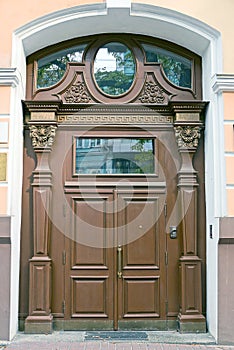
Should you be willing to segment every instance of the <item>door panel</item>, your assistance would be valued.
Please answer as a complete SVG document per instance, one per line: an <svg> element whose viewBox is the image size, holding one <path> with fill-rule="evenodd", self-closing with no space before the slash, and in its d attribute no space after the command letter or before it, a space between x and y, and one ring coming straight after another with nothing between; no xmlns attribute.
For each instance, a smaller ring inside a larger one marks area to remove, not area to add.
<svg viewBox="0 0 234 350"><path fill-rule="evenodd" d="M155 277L155 278L147 276L146 277L132 276L127 277L123 277L123 306L122 304L123 311L122 318L129 318L156 317L160 317L160 290L159 277Z"/></svg>
<svg viewBox="0 0 234 350"><path fill-rule="evenodd" d="M119 234L118 239L119 249L122 253L122 270L118 280L118 316L120 328L125 328L127 320L130 319L135 321L135 328L144 329L150 327L148 321L150 318L150 326L154 320L156 328L157 320L165 319L166 291L164 253L165 255L165 236L163 228L163 216L159 216L159 203L161 199L157 193L142 192L140 193L123 193L119 194L119 204L121 208L125 202L125 208L118 211L118 230Z"/></svg>
<svg viewBox="0 0 234 350"><path fill-rule="evenodd" d="M71 317L103 317L108 318L108 310L107 299L105 297L108 290L107 282L108 276L103 276L102 278L99 276L92 276L82 278L80 277L72 277L72 285L71 289L72 297L72 312Z"/></svg>

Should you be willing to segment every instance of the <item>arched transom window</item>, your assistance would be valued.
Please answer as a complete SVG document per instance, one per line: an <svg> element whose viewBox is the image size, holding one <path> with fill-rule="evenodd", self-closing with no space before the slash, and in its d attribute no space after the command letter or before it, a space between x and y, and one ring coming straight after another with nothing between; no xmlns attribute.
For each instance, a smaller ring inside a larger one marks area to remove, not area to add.
<svg viewBox="0 0 234 350"><path fill-rule="evenodd" d="M165 78L171 85L193 91L194 95L201 98L201 62L200 57L190 51L171 43L142 36L128 35L122 35L112 35L94 36L65 42L42 50L28 57L28 77L32 77L33 83L28 84L28 93L30 97L39 90L53 87L60 83L64 78L68 72L68 66L74 64L82 66L86 66L86 75L96 89L98 93L115 99L129 93L141 74L141 67L154 64L160 66Z"/></svg>

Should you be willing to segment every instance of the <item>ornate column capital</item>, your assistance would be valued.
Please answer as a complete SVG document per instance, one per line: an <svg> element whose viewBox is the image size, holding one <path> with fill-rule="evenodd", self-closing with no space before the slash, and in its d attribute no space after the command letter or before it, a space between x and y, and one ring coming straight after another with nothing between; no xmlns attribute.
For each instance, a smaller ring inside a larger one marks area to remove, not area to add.
<svg viewBox="0 0 234 350"><path fill-rule="evenodd" d="M202 129L200 125L189 125L185 124L187 125L178 125L174 126L176 140L178 145L179 150L183 149L192 150L192 149L196 150L198 146L199 140L201 136L201 129Z"/></svg>
<svg viewBox="0 0 234 350"><path fill-rule="evenodd" d="M29 126L30 132L30 136L32 140L32 145L34 149L34 150L45 149L49 149L52 147L56 132L57 127L56 125L46 124L48 125L42 124L32 124Z"/></svg>

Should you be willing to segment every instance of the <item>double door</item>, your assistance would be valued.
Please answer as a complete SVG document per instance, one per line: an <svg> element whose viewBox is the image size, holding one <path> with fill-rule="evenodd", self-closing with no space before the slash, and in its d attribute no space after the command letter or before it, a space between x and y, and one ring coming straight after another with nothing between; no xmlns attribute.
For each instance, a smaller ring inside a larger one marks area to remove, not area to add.
<svg viewBox="0 0 234 350"><path fill-rule="evenodd" d="M181 235L172 240L168 231L168 220L176 203L177 187L175 162L168 151L175 148L172 137L166 137L167 148L158 140L159 132L148 134L139 130L139 137L136 131L121 129L121 137L129 144L129 139L154 140L154 166L151 174L115 174L123 168L118 155L110 168L109 155L104 146L99 154L107 156L105 162L91 152L89 157L85 157L75 149L96 148L100 145L94 143L101 137L106 141L110 134L109 129L102 133L98 130L90 131L80 146L79 140L73 145L79 132L60 128L57 132L57 140L51 159L51 167L53 174L52 228L51 235L50 255L53 262L52 285L52 315L57 328L66 330L101 329L144 329L165 330L176 327L179 310L179 259L181 255ZM136 164L142 164L145 160L152 160L148 147L146 154L137 156ZM84 169L90 169L90 174L79 174L78 164L85 165ZM106 174L98 174L95 167L99 161L107 167L99 167ZM138 171L133 166L132 157L128 154L128 162L131 172ZM120 138L118 130L111 136ZM152 168L147 165L146 171L150 172ZM115 169L111 175L106 172ZM78 154L78 161L74 156ZM93 168L97 174L92 173ZM64 159L62 164L60 159Z"/></svg>
<svg viewBox="0 0 234 350"><path fill-rule="evenodd" d="M146 185L136 182L134 188L128 188L127 184L122 183L118 188L113 184L101 185L92 189L89 184L84 184L83 188L79 188L71 184L65 187L66 198L68 208L66 218L66 231L65 248L66 254L65 277L65 313L66 329L166 329L166 308L167 290L165 254L166 250L166 236L164 228L165 220L162 210L166 184Z"/></svg>

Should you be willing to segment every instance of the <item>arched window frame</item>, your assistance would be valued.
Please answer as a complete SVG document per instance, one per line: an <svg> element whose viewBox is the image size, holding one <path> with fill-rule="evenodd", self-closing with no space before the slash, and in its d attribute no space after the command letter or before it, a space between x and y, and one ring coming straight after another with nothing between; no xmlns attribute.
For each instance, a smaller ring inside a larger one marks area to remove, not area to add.
<svg viewBox="0 0 234 350"><path fill-rule="evenodd" d="M143 65L152 64L146 61L145 53L142 48L142 43L156 46L187 59L191 60L191 89L185 87L184 89L192 91L196 99L202 99L202 62L201 57L185 48L168 41L153 38L141 35L121 34L105 34L101 35L95 35L81 38L77 38L44 48L27 57L27 92L26 99L32 99L36 92L39 90L49 89L51 87L47 87L40 89L37 88L37 79L38 61L47 56L70 47L87 44L83 54L83 59L81 63L84 64L89 63L90 75L93 76L92 69L93 63L92 61L99 47L103 44L113 41L118 41L128 46L133 51L137 64L140 60Z"/></svg>

